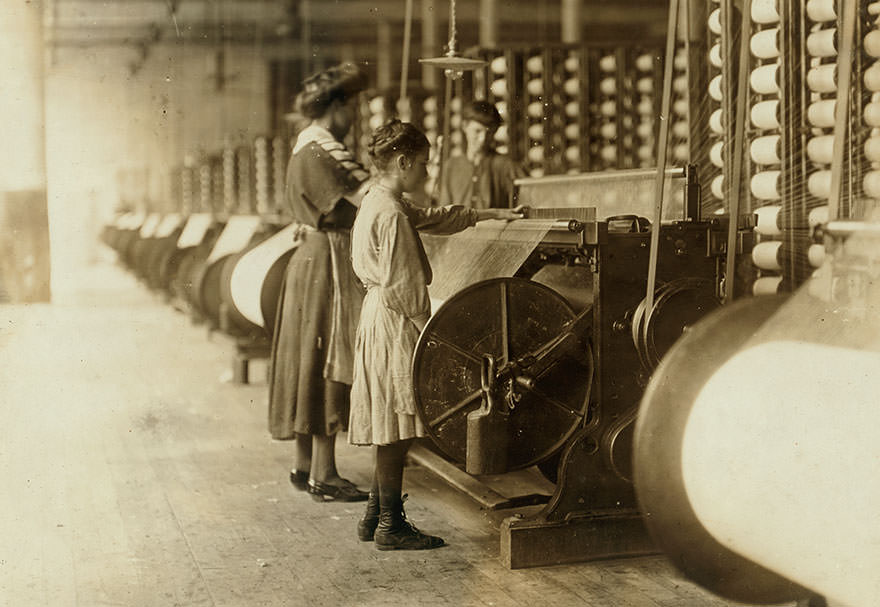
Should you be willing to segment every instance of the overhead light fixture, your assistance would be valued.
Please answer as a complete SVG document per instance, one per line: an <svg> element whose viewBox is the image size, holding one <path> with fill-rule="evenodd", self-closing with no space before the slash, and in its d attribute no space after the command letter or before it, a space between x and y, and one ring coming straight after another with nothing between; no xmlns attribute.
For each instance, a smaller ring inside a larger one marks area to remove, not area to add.
<svg viewBox="0 0 880 607"><path fill-rule="evenodd" d="M456 54L457 39L456 16L456 0L450 0L450 24L449 29L450 35L447 53L443 56L425 59L420 59L418 62L444 70L444 75L451 80L456 80L462 78L465 71L472 71L480 68L486 65L485 61L477 59L463 57Z"/></svg>

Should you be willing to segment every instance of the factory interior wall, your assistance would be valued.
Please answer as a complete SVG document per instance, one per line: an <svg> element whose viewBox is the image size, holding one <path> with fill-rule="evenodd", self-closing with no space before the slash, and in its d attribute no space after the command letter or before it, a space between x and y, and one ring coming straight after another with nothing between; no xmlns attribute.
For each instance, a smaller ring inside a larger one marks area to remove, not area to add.
<svg viewBox="0 0 880 607"><path fill-rule="evenodd" d="M101 228L121 205L167 211L174 209L177 203L171 199L171 169L188 159L196 162L201 154L220 150L224 142L244 143L269 129L269 70L258 46L227 46L220 62L214 46L161 43L152 46L145 55L131 47L63 48L47 51L46 84L46 150L53 293L57 296L76 289L78 271L105 254L98 240ZM218 77L217 66L222 65L222 75Z"/></svg>

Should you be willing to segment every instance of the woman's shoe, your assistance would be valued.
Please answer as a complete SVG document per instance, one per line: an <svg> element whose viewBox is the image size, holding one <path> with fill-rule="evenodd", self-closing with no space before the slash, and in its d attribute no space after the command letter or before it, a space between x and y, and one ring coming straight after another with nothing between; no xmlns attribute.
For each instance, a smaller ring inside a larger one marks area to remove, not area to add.
<svg viewBox="0 0 880 607"><path fill-rule="evenodd" d="M304 471L292 470L290 473L290 482L297 490L304 491L308 490L308 485L309 473Z"/></svg>
<svg viewBox="0 0 880 607"><path fill-rule="evenodd" d="M342 479L343 485L338 486L325 483L311 479L308 479L308 492L314 500L319 502L330 501L351 502L366 501L369 495L368 492L359 490L355 485L346 479Z"/></svg>

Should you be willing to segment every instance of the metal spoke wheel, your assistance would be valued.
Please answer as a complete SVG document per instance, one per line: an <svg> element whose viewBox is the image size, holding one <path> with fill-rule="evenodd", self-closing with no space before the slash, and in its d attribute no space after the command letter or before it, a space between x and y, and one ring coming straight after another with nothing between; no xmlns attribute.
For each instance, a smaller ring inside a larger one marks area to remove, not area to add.
<svg viewBox="0 0 880 607"><path fill-rule="evenodd" d="M443 453L461 466L466 462L467 414L481 406L481 360L487 354L494 357L498 371L496 377L514 377L519 369L527 373L529 356L563 332L567 323L575 318L575 313L564 298L548 287L521 278L500 278L480 282L461 291L445 302L427 324L417 344L413 361L413 380L417 410L429 433ZM508 470L527 468L554 455L583 422L588 409L590 370L589 351L583 356L564 355L530 382L503 379L508 387L501 390L506 403L513 403L508 420ZM520 360L520 367L507 365ZM582 342L589 343L587 334Z"/></svg>

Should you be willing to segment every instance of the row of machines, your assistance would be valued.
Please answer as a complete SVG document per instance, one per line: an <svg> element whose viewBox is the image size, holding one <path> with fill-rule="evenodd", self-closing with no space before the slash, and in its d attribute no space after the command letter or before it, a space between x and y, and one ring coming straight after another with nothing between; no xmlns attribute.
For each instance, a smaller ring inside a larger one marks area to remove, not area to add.
<svg viewBox="0 0 880 607"><path fill-rule="evenodd" d="M286 137L257 137L251 145L228 146L221 153L207 157L193 166L178 167L173 180L176 203L171 211L132 210L120 214L114 223L105 227L102 239L118 253L120 261L129 268L151 289L159 293L176 308L190 316L192 320L230 337L235 345L232 376L236 382L248 382L250 360L269 357L277 303L286 264L295 247L294 228L283 209L284 178L289 151Z"/></svg>

